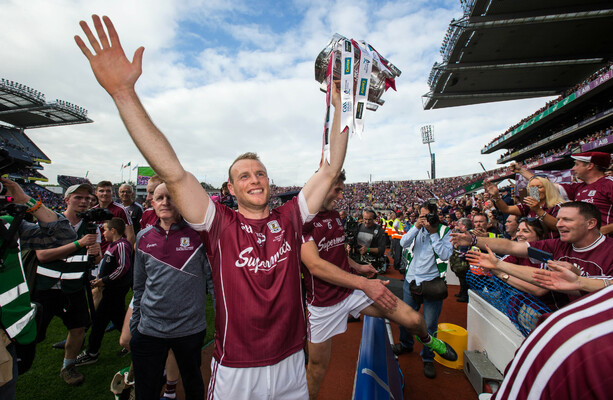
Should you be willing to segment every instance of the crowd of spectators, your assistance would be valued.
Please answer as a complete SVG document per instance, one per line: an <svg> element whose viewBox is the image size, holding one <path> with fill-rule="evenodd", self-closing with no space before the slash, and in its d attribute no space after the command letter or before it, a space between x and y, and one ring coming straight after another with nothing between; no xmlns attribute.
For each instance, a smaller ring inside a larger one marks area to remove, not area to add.
<svg viewBox="0 0 613 400"><path fill-rule="evenodd" d="M602 68L591 75L583 81L570 88L563 93L557 98L548 102L542 107L532 114L524 118L520 121L514 125L508 128L505 132L501 134L490 142L491 143L495 142L505 135L512 131L516 129L523 124L529 121L533 118L546 110L550 107L558 103L582 87L598 78L601 75L607 72L612 69L613 62L609 62L607 65Z"/></svg>
<svg viewBox="0 0 613 400"><path fill-rule="evenodd" d="M590 143L599 139L611 135L613 132L613 125L612 125L604 129L601 129L595 132L581 138L578 138L569 142L565 145L555 149L550 149L532 157L523 160L523 163L528 164L542 158L554 155L561 156L570 154L571 150L577 146L581 146L585 144Z"/></svg>
<svg viewBox="0 0 613 400"><path fill-rule="evenodd" d="M36 184L32 183L27 183L22 185L23 190L30 196L37 199L40 196L41 201L49 208L54 211L59 212L63 212L65 209L65 203L62 195L54 193Z"/></svg>

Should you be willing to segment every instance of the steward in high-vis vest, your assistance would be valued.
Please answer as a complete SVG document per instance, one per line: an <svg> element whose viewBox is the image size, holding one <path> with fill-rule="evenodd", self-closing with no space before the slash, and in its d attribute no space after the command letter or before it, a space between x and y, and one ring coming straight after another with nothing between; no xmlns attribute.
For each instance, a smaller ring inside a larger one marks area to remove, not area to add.
<svg viewBox="0 0 613 400"><path fill-rule="evenodd" d="M18 358L22 359L21 370L27 370L33 361L33 347L36 336L35 307L30 301L30 292L26 279L27 271L24 270L24 264L21 258L21 250L32 249L40 249L58 246L71 241L76 237L67 219L46 208L42 203L25 194L17 183L0 177L1 184L7 188L7 195L12 197L13 204L4 203L0 205L2 210L11 214L0 217L0 322L2 326L0 333L0 391L0 399L14 399L18 370ZM27 212L38 219L38 223L27 222L22 219ZM28 347L28 358L20 352Z"/></svg>
<svg viewBox="0 0 613 400"><path fill-rule="evenodd" d="M68 330L65 346L65 353L60 375L68 385L77 385L83 382L83 375L75 369L75 363L84 339L85 331L90 323L90 312L86 295L90 277L88 259L88 255L92 255L95 259L95 264L99 262L101 257L100 242L100 233L87 233L87 223L76 215L89 209L90 197L94 192L90 183L70 186L65 193L65 200L67 207L64 215L69 221L77 240L59 247L45 250L37 250L36 254L38 259L36 291L33 298L43 306L42 316L37 338L38 342L44 340L47 328L54 316L60 317Z"/></svg>

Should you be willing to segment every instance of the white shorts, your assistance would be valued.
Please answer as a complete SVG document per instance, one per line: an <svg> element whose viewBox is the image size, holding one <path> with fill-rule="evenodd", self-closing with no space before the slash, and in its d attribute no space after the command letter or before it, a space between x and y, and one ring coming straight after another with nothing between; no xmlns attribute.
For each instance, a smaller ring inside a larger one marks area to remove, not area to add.
<svg viewBox="0 0 613 400"><path fill-rule="evenodd" d="M352 294L339 303L332 306L322 307L307 305L308 315L308 320L307 333L309 342L314 343L323 343L334 336L346 331L347 327L347 318L349 313L356 318L360 315L361 311L372 304L373 300L366 296L365 293L359 290L354 290Z"/></svg>
<svg viewBox="0 0 613 400"><path fill-rule="evenodd" d="M211 362L211 377L208 389L207 400L217 399L222 400L271 400L276 399L301 400L308 399L308 392L304 353L302 349L276 364L262 367L237 368L222 366L213 358Z"/></svg>

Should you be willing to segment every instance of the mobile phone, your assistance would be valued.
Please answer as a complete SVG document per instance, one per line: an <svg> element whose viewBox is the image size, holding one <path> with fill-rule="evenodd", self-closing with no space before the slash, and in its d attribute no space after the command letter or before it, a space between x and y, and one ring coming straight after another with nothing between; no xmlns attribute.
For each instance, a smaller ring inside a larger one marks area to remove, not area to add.
<svg viewBox="0 0 613 400"><path fill-rule="evenodd" d="M538 192L538 187L532 186L528 187L528 189L527 187L529 196L533 198L538 201L540 200L539 191Z"/></svg>
<svg viewBox="0 0 613 400"><path fill-rule="evenodd" d="M528 250L528 255L530 259L531 262L536 263L547 263L548 261L553 259L553 254L533 247L529 247Z"/></svg>

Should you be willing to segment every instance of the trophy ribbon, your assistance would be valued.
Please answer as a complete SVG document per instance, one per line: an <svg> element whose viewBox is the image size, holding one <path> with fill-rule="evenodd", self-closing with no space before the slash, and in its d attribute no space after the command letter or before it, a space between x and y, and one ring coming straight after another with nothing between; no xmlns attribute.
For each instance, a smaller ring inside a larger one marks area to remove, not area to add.
<svg viewBox="0 0 613 400"><path fill-rule="evenodd" d="M361 138L364 128L364 119L363 119L369 92L373 58L370 52L367 48L354 41L353 42L354 46L359 50L360 56L358 72L357 86L355 96L355 128L354 132Z"/></svg>

